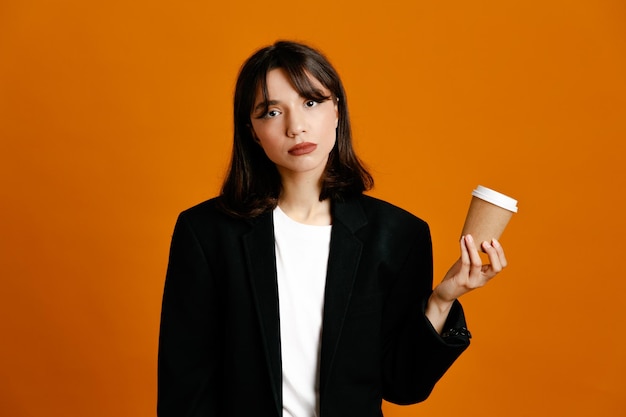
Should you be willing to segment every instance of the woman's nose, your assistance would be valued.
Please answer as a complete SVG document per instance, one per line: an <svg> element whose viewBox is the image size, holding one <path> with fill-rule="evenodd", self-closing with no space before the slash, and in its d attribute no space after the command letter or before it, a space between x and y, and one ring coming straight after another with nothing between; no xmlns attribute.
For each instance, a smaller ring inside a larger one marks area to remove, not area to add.
<svg viewBox="0 0 626 417"><path fill-rule="evenodd" d="M300 134L306 131L306 120L305 115L301 112L297 110L289 111L289 116L287 119L287 136L291 137L295 137Z"/></svg>

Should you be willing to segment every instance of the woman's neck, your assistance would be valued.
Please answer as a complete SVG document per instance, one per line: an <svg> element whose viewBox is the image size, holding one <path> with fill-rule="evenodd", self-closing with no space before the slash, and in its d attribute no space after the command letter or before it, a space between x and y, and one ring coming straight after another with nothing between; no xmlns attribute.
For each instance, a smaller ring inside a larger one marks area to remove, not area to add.
<svg viewBox="0 0 626 417"><path fill-rule="evenodd" d="M306 224L317 225L330 225L332 222L331 215L330 200L320 201L321 183L319 179L313 179L304 177L294 178L282 178L282 188L278 203L282 211L295 221Z"/></svg>

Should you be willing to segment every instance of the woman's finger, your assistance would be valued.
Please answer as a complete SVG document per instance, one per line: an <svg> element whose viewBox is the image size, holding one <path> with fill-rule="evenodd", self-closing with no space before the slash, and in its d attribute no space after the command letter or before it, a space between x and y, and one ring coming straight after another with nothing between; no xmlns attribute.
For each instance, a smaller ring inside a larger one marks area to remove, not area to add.
<svg viewBox="0 0 626 417"><path fill-rule="evenodd" d="M461 267L459 273L460 276L468 276L471 264L468 246L466 242L466 236L462 236L460 241L461 257Z"/></svg>
<svg viewBox="0 0 626 417"><path fill-rule="evenodd" d="M477 286L477 280L479 280L482 273L483 262L478 253L474 239L471 235L465 236L465 241L470 261L470 266L469 273L467 277L470 282L474 282L470 286Z"/></svg>
<svg viewBox="0 0 626 417"><path fill-rule="evenodd" d="M500 257L498 252L494 246L488 242L483 242L482 246L484 250L487 254L489 258L490 263L490 267L485 271L483 271L487 273L487 278L490 279L502 270L502 266Z"/></svg>
<svg viewBox="0 0 626 417"><path fill-rule="evenodd" d="M497 239L493 239L492 242L492 246L495 248L499 258L502 268L505 268L508 264L503 248Z"/></svg>
<svg viewBox="0 0 626 417"><path fill-rule="evenodd" d="M471 265L472 263L472 268L479 268L483 266L483 262L478 253L478 249L472 235L465 236L465 241L467 245L467 250L469 254Z"/></svg>

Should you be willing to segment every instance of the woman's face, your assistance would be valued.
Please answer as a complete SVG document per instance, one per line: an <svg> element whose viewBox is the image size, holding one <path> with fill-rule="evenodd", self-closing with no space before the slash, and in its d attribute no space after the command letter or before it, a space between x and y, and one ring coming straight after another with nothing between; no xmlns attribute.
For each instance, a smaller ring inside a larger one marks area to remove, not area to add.
<svg viewBox="0 0 626 417"><path fill-rule="evenodd" d="M253 135L268 157L277 167L281 177L307 173L320 178L324 171L328 157L335 144L338 119L338 112L335 100L331 99L319 102L303 97L295 90L284 70L277 68L267 73L267 86L269 105L266 113L263 94L258 91L251 117ZM326 96L331 96L330 92L311 76L312 83Z"/></svg>

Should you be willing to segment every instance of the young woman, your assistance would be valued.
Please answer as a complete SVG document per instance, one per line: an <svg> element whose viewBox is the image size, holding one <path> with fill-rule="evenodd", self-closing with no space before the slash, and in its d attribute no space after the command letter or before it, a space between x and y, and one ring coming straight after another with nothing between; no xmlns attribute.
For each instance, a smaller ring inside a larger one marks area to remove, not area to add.
<svg viewBox="0 0 626 417"><path fill-rule="evenodd" d="M403 405L425 400L436 382L469 344L469 336L458 297L483 285L507 265L503 249L497 241L480 242L491 264L483 265L471 235L460 239L460 257L438 286L432 289L432 254L428 224L399 208L363 194L374 182L353 151L346 95L339 77L325 57L309 47L294 42L278 42L253 54L243 65L236 86L234 105L234 137L232 161L220 195L180 214L173 235L163 301L160 338L158 416L262 417L269 416L312 417L381 416L382 398Z"/></svg>

